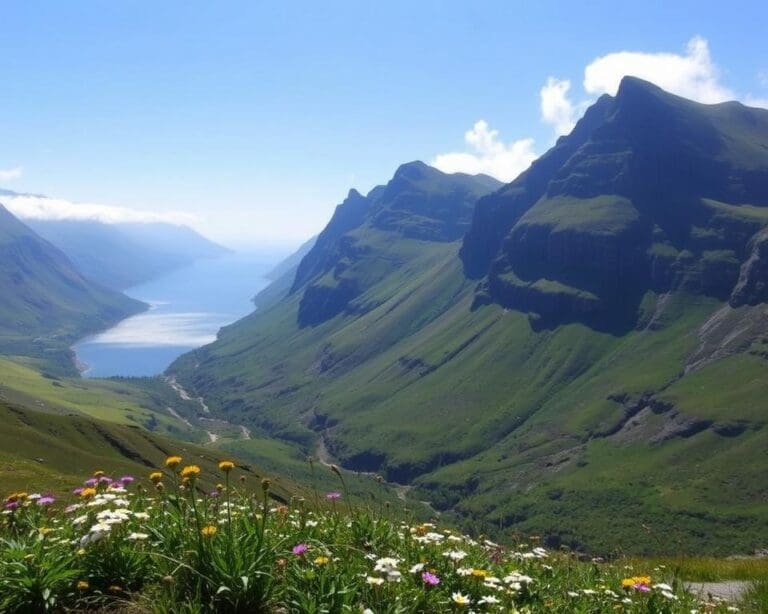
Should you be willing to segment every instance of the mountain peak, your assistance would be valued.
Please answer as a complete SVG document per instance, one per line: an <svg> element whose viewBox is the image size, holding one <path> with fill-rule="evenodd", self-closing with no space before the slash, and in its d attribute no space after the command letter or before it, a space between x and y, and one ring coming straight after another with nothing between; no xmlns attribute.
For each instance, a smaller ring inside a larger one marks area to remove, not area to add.
<svg viewBox="0 0 768 614"><path fill-rule="evenodd" d="M401 178L413 180L419 179L424 177L428 174L438 172L440 172L421 161L416 160L411 162L405 163L399 166L394 175L393 179Z"/></svg>

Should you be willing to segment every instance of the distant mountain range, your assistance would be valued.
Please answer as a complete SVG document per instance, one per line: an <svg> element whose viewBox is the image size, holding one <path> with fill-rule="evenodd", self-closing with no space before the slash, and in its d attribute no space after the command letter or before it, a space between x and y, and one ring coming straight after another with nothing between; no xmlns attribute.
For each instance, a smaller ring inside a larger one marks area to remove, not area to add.
<svg viewBox="0 0 768 614"><path fill-rule="evenodd" d="M94 220L66 219L42 219L21 217L24 223L45 239L63 251L86 277L107 287L122 290L154 278L200 259L220 256L230 251L212 242L187 226L161 222L126 222L106 223ZM0 189L0 203L12 203L15 198L31 196ZM46 199L42 195L33 198Z"/></svg>
<svg viewBox="0 0 768 614"><path fill-rule="evenodd" d="M768 317L768 112L734 103L703 105L676 97L638 79L625 77L616 96L600 97L574 129L516 180L504 186L485 176L447 175L418 162L402 165L389 182L364 196L352 190L293 274L289 271L256 299L258 311L221 332L218 341L178 360L170 370L185 387L204 398L213 413L290 444L294 455L321 453L352 469L378 472L411 488L409 495L461 520L543 535L548 544L626 551L746 552L768 541L768 428Z"/></svg>
<svg viewBox="0 0 768 614"><path fill-rule="evenodd" d="M127 316L145 309L146 305L100 285L84 277L63 252L41 237L0 205L0 350L4 354L45 356L65 370L72 370L68 347L76 338L110 325Z"/></svg>

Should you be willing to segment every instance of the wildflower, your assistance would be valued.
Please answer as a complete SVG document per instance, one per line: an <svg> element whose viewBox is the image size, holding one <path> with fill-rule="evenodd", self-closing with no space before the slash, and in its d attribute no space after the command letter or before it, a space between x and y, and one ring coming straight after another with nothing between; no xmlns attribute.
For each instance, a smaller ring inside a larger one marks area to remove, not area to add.
<svg viewBox="0 0 768 614"><path fill-rule="evenodd" d="M314 563L319 566L325 565L329 563L330 559L326 556L319 556L315 559Z"/></svg>
<svg viewBox="0 0 768 614"><path fill-rule="evenodd" d="M95 487L98 483L98 479L96 478L90 478L86 480L85 479L84 485L87 487L91 488Z"/></svg>
<svg viewBox="0 0 768 614"><path fill-rule="evenodd" d="M220 461L218 465L219 469L227 473L233 469L234 469L235 465L232 461L228 461L224 460L226 461Z"/></svg>
<svg viewBox="0 0 768 614"><path fill-rule="evenodd" d="M113 593L119 593L123 592L123 590L121 586L117 585L112 585L107 588L108 592Z"/></svg>
<svg viewBox="0 0 768 614"><path fill-rule="evenodd" d="M643 592L647 592L650 590L651 582L651 578L648 576L634 576L632 577L624 578L621 583L623 588L627 590L631 588L637 591Z"/></svg>
<svg viewBox="0 0 768 614"><path fill-rule="evenodd" d="M326 499L334 501L340 499L341 497L341 493L337 492L330 492L325 495Z"/></svg>
<svg viewBox="0 0 768 614"><path fill-rule="evenodd" d="M470 604L471 602L470 598L462 593L457 591L457 592L452 593L452 599L454 603L461 606Z"/></svg>
<svg viewBox="0 0 768 614"><path fill-rule="evenodd" d="M292 553L297 556L299 556L305 553L309 548L308 544L301 543L296 545L292 548Z"/></svg>
<svg viewBox="0 0 768 614"><path fill-rule="evenodd" d="M366 577L366 582L370 585L376 585L376 586L380 585L384 583L384 579L379 577L369 576Z"/></svg>
<svg viewBox="0 0 768 614"><path fill-rule="evenodd" d="M195 465L188 465L181 470L181 474L182 478L188 478L192 479L199 475L201 471L199 466Z"/></svg>
<svg viewBox="0 0 768 614"><path fill-rule="evenodd" d="M92 497L96 495L97 493L96 489L91 487L87 488L85 488L81 490L80 495L81 498L87 499Z"/></svg>
<svg viewBox="0 0 768 614"><path fill-rule="evenodd" d="M128 535L127 539L133 541L141 541L145 540L149 538L149 535L145 533L133 532L132 533Z"/></svg>
<svg viewBox="0 0 768 614"><path fill-rule="evenodd" d="M487 604L491 605L500 603L499 599L492 595L486 595L481 598L478 602L480 604Z"/></svg>
<svg viewBox="0 0 768 614"><path fill-rule="evenodd" d="M47 495L40 497L37 501L37 505L42 506L46 506L51 504L55 502L55 497L51 495Z"/></svg>
<svg viewBox="0 0 768 614"><path fill-rule="evenodd" d="M118 481L122 483L123 484L127 484L131 483L135 481L134 477L130 475L126 475L121 477Z"/></svg>
<svg viewBox="0 0 768 614"><path fill-rule="evenodd" d="M397 567L399 560L395 558L389 557L384 557L377 560L374 569L375 571L380 572L388 573L392 571L397 569Z"/></svg>
<svg viewBox="0 0 768 614"><path fill-rule="evenodd" d="M214 535L217 531L218 530L216 526L212 525L209 525L201 529L201 532L203 536L209 537Z"/></svg>
<svg viewBox="0 0 768 614"><path fill-rule="evenodd" d="M263 491L266 492L270 489L271 481L267 478L263 478L261 481L261 486Z"/></svg>
<svg viewBox="0 0 768 614"><path fill-rule="evenodd" d="M467 553L463 551L459 550L453 551L447 551L442 554L454 561L459 561L466 557Z"/></svg>
<svg viewBox="0 0 768 614"><path fill-rule="evenodd" d="M481 569L472 569L471 574L474 577L480 578L484 578L488 576L488 571Z"/></svg>
<svg viewBox="0 0 768 614"><path fill-rule="evenodd" d="M93 473L93 477L95 478L99 478L105 475L105 472L100 470L98 470Z"/></svg>
<svg viewBox="0 0 768 614"><path fill-rule="evenodd" d="M172 469L179 465L182 461L182 457L180 456L169 456L166 460L165 462L166 466Z"/></svg>
<svg viewBox="0 0 768 614"><path fill-rule="evenodd" d="M160 471L155 471L150 473L149 478L152 482L157 483L162 479L163 475Z"/></svg>
<svg viewBox="0 0 768 614"><path fill-rule="evenodd" d="M424 571L421 576L422 580L426 585L430 586L434 586L440 583L440 580L438 576L428 571Z"/></svg>
<svg viewBox="0 0 768 614"><path fill-rule="evenodd" d="M419 563L414 565L410 568L409 573L413 573L411 574L417 573L423 570L425 565L423 564L425 563Z"/></svg>
<svg viewBox="0 0 768 614"><path fill-rule="evenodd" d="M77 582L76 587L78 590L83 591L88 590L90 585L88 581L84 580L81 580Z"/></svg>

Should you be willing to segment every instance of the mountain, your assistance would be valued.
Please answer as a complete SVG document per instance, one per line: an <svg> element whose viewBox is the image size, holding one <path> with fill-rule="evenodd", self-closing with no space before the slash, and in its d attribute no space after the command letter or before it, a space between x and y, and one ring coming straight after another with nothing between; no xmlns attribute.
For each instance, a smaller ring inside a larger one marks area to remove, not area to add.
<svg viewBox="0 0 768 614"><path fill-rule="evenodd" d="M125 289L192 263L200 258L211 258L223 255L228 250L210 241L190 228L167 223L104 223L96 221L66 220L45 220L29 219L24 222L41 236L63 251L85 276L105 286L116 289Z"/></svg>
<svg viewBox="0 0 768 614"><path fill-rule="evenodd" d="M270 280L274 281L286 275L293 275L304 256L312 249L318 237L314 236L300 245L298 249L276 265L265 277Z"/></svg>
<svg viewBox="0 0 768 614"><path fill-rule="evenodd" d="M604 96L590 109L570 136L560 139L556 146L514 182L478 203L472 227L461 249L466 272L473 277L487 276L478 300L491 300L508 307L530 312L543 326L576 319L600 327L633 327L641 299L649 289L658 293L685 290L730 302L733 307L768 300L768 288L764 286L764 235L758 235L768 220L768 111L747 108L736 102L705 106L677 97L636 78L624 78L615 98Z"/></svg>
<svg viewBox="0 0 768 614"><path fill-rule="evenodd" d="M69 364L69 344L88 333L104 328L129 315L143 310L145 305L112 290L107 289L83 277L61 251L40 237L0 205L0 351L5 354L46 355L63 365Z"/></svg>
<svg viewBox="0 0 768 614"><path fill-rule="evenodd" d="M297 454L311 454L406 485L409 502L429 501L436 510L504 537L512 530L541 535L547 543L598 551L748 553L768 540L768 428L764 399L768 394L768 322L766 318L768 191L768 112L733 103L701 106L636 79L626 78L615 96L600 97L573 129L516 180L497 189L477 178L446 176L419 163L402 166L391 181L365 196L351 191L299 266L291 289L264 302L255 313L222 330L216 342L181 358L170 368L184 387L204 397L212 412L293 447Z"/></svg>

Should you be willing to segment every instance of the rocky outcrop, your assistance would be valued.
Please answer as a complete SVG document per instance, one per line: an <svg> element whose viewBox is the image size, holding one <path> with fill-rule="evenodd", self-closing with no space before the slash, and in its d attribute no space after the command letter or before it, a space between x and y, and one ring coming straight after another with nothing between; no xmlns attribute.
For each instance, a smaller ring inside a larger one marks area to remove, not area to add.
<svg viewBox="0 0 768 614"><path fill-rule="evenodd" d="M736 307L744 305L753 305L768 301L768 229L759 234L753 239L751 253L740 269L738 281L734 289L729 302L732 307Z"/></svg>

